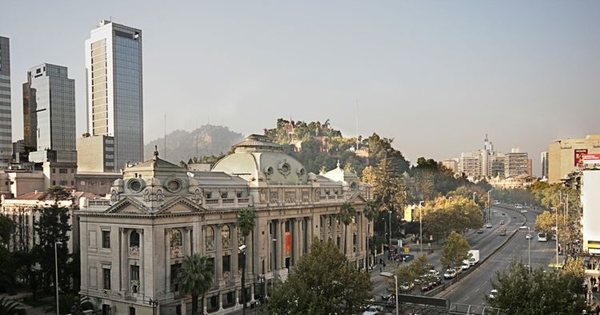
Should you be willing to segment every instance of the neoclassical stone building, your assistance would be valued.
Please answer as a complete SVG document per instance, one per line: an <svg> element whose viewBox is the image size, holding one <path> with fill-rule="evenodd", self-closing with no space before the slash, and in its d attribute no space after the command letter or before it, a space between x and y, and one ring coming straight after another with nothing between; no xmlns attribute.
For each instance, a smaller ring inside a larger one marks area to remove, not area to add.
<svg viewBox="0 0 600 315"><path fill-rule="evenodd" d="M156 151L152 159L125 169L122 178L115 181L111 189L110 204L99 204L95 200L84 201L78 214L80 218L81 264L81 293L92 298L101 307L103 315L128 314L191 314L190 298L180 292L175 280L184 256L197 252L209 257L214 269L214 282L204 301L205 311L211 314L226 314L241 308L241 274L239 248L244 244L248 257L246 283L246 290L249 301L266 292L273 282L286 280L300 256L308 252L314 237L334 240L351 262L360 267L365 266L368 223L363 214L364 207L371 194L369 186L361 184L356 175L338 168L325 174L307 173L302 164L292 157L283 153L282 147L271 142L264 136L252 135L233 147L234 152L216 163L211 171L189 171L159 158ZM245 244L236 226L237 211L244 208L253 208L257 217L255 229ZM347 228L337 218L341 205L349 201L357 211L357 216Z"/></svg>

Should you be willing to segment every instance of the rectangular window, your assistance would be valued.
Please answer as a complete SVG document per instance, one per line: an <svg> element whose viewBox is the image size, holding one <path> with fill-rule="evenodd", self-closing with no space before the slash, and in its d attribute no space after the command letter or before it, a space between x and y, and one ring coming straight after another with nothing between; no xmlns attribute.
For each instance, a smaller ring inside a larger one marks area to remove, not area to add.
<svg viewBox="0 0 600 315"><path fill-rule="evenodd" d="M102 247L105 248L110 248L110 231L102 231Z"/></svg>
<svg viewBox="0 0 600 315"><path fill-rule="evenodd" d="M223 264L222 269L223 273L229 272L231 271L230 262L231 259L229 258L232 256L228 255L224 255L223 258Z"/></svg>
<svg viewBox="0 0 600 315"><path fill-rule="evenodd" d="M103 289L108 290L112 289L111 288L111 269L107 268L103 268Z"/></svg>
<svg viewBox="0 0 600 315"><path fill-rule="evenodd" d="M61 168L60 170L59 168L59 173L62 174L67 174L68 172L68 170L66 169Z"/></svg>
<svg viewBox="0 0 600 315"><path fill-rule="evenodd" d="M135 265L131 265L133 266L130 266L131 280L135 281L139 281L139 266Z"/></svg>
<svg viewBox="0 0 600 315"><path fill-rule="evenodd" d="M173 292L175 292L179 291L178 288L178 284L177 279L180 268L181 270L181 265L180 263L178 264L172 264L171 267L171 278L170 280L171 284L171 288Z"/></svg>

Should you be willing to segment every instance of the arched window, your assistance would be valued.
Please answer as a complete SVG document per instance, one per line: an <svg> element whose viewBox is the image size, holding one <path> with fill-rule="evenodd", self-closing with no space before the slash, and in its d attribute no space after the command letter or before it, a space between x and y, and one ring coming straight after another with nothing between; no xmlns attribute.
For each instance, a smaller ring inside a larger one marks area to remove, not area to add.
<svg viewBox="0 0 600 315"><path fill-rule="evenodd" d="M229 239L230 237L230 229L228 225L225 225L222 227L221 234L222 239Z"/></svg>
<svg viewBox="0 0 600 315"><path fill-rule="evenodd" d="M212 227L208 226L209 227L206 227L205 233L206 241L214 241L214 229Z"/></svg>
<svg viewBox="0 0 600 315"><path fill-rule="evenodd" d="M177 230L178 229L174 229L170 231L170 247L173 248L181 247L182 245L182 236L181 231Z"/></svg>
<svg viewBox="0 0 600 315"><path fill-rule="evenodd" d="M134 230L135 231L132 231L130 235L129 246L132 247L139 247L140 243L140 236L138 232Z"/></svg>

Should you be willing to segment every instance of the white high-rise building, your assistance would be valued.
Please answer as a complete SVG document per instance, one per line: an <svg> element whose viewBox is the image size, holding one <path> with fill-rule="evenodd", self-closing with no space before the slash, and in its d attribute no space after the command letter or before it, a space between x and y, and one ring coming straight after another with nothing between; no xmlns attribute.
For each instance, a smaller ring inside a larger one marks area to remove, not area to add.
<svg viewBox="0 0 600 315"><path fill-rule="evenodd" d="M11 160L12 154L12 148L11 97L11 86L10 55L10 47L9 38L4 37L0 37L0 167L3 168L7 167Z"/></svg>
<svg viewBox="0 0 600 315"><path fill-rule="evenodd" d="M103 20L98 27L92 30L90 39L86 40L87 103L87 112L88 120L87 129L90 137L114 137L114 148L98 148L98 152L105 154L106 165L109 169L118 170L124 168L126 163L132 164L143 161L143 89L142 54L142 30ZM81 161L83 157L77 157Z"/></svg>
<svg viewBox="0 0 600 315"><path fill-rule="evenodd" d="M76 163L76 143L75 84L74 80L68 78L68 71L66 67L46 63L32 68L27 73L27 82L23 84L24 145L29 152L29 162L44 162L50 160L57 162Z"/></svg>

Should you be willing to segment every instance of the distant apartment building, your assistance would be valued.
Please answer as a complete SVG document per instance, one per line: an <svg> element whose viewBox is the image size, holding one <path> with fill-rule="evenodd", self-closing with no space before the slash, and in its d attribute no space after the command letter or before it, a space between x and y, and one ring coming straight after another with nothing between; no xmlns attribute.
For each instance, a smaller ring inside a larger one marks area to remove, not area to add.
<svg viewBox="0 0 600 315"><path fill-rule="evenodd" d="M512 149L510 153L501 153L494 151L492 142L487 139L487 134L484 143L484 149L470 152L462 152L459 164L459 171L463 174L469 177L496 177L500 176L505 178L526 175L531 175L532 165L527 153L521 152L518 148Z"/></svg>
<svg viewBox="0 0 600 315"><path fill-rule="evenodd" d="M453 173L457 173L459 169L458 168L458 161L455 159L446 159L441 161L442 165L453 172Z"/></svg>
<svg viewBox="0 0 600 315"><path fill-rule="evenodd" d="M6 168L10 164L12 157L12 126L11 121L12 117L11 108L11 78L10 55L10 45L9 38L4 37L0 37L0 168Z"/></svg>
<svg viewBox="0 0 600 315"><path fill-rule="evenodd" d="M548 146L548 183L560 183L562 179L567 179L569 174L579 169L579 166L582 162L580 157L584 154L596 154L600 153L600 134L594 134L578 139L560 139L556 140Z"/></svg>
<svg viewBox="0 0 600 315"><path fill-rule="evenodd" d="M133 164L143 161L143 117L142 30L104 20L92 31L90 38L85 42L87 97L88 102L87 111L87 131L91 137L106 137L99 140L93 140L93 144L108 144L113 148L96 148L93 152L108 152L112 150L113 162L109 162L108 157L97 171L102 171L108 167L110 170L117 171L124 168L126 164ZM87 160L80 158L80 163L87 164ZM90 162L88 166L101 164ZM112 138L112 144L108 142L108 137Z"/></svg>
<svg viewBox="0 0 600 315"><path fill-rule="evenodd" d="M61 163L76 163L76 125L75 84L74 80L68 78L68 71L66 67L46 63L30 69L27 73L27 82L23 84L24 147L29 153L29 162L41 163L49 160Z"/></svg>
<svg viewBox="0 0 600 315"><path fill-rule="evenodd" d="M506 157L504 173L505 177L511 177L523 175L531 175L528 154L524 152L520 152L520 149L516 148L513 148L510 153L506 153Z"/></svg>

